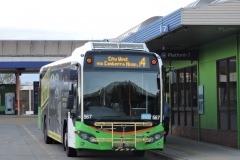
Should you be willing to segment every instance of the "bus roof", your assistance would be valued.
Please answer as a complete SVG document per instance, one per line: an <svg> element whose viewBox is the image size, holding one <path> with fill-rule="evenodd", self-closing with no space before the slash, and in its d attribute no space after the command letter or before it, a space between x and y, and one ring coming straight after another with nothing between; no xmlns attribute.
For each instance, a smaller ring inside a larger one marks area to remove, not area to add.
<svg viewBox="0 0 240 160"><path fill-rule="evenodd" d="M67 57L57 61L51 63L44 66L40 69L40 73L45 67L45 69L53 66L60 65L66 63L77 63L75 60L76 55L77 57L82 54L84 54L88 51L95 50L129 50L142 51L149 52L149 51L145 43L127 43L109 42L88 42L83 45L83 46L76 48L73 52L71 56Z"/></svg>
<svg viewBox="0 0 240 160"><path fill-rule="evenodd" d="M78 62L74 61L74 57L73 59L72 56L70 56L65 58L64 58L57 61L55 61L46 65L42 67L41 67L40 71L41 73L43 69L46 69L53 66L60 65L68 63L74 64Z"/></svg>
<svg viewBox="0 0 240 160"><path fill-rule="evenodd" d="M149 50L146 45L145 43L127 43L109 42L88 42L83 45L83 46L76 49L74 51L72 54L73 55L81 53L84 53L91 50L110 50L114 49L121 50L133 50L149 52Z"/></svg>

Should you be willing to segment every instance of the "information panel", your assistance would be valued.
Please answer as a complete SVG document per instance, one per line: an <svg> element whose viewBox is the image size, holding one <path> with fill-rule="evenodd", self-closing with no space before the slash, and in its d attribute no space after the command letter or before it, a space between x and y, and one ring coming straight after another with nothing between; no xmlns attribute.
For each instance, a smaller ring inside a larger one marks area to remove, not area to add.
<svg viewBox="0 0 240 160"><path fill-rule="evenodd" d="M198 96L199 110L199 114L204 114L204 89L203 85L199 85L198 88Z"/></svg>
<svg viewBox="0 0 240 160"><path fill-rule="evenodd" d="M114 68L150 68L150 66L149 57L145 56L136 56L118 55L95 55L94 58L94 67Z"/></svg>

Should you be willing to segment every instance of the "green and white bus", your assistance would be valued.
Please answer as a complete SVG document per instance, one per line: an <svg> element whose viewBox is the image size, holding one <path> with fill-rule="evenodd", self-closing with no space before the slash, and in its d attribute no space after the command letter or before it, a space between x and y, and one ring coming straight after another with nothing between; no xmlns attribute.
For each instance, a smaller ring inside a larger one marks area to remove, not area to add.
<svg viewBox="0 0 240 160"><path fill-rule="evenodd" d="M161 150L164 146L164 129L162 125L163 105L163 98L162 61L159 55L150 52L144 43L124 43L102 42L88 42L85 45L74 50L71 56L44 66L40 70L40 87L41 129L44 135L44 139L47 144L56 141L62 143L68 157L77 156L77 151L90 150L101 150L130 151L136 156L143 157L146 150Z"/></svg>

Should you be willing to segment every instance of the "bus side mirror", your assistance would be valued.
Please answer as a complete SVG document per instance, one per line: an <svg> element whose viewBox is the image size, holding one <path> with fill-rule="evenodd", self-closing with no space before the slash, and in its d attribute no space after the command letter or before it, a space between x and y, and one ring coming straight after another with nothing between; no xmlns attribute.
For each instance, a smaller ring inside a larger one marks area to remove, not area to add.
<svg viewBox="0 0 240 160"><path fill-rule="evenodd" d="M69 95L67 99L67 109L71 109L69 110L73 109L74 100L74 96L73 95Z"/></svg>

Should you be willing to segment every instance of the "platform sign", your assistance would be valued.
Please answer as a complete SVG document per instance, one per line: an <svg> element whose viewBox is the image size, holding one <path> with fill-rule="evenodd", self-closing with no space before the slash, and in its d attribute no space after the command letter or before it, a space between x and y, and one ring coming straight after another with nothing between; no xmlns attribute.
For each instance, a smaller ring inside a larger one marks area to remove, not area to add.
<svg viewBox="0 0 240 160"><path fill-rule="evenodd" d="M187 51L189 50L184 51L172 50L174 51L168 50L162 50L164 51L159 51L157 52L163 60L198 60L198 52L195 50L191 50Z"/></svg>
<svg viewBox="0 0 240 160"><path fill-rule="evenodd" d="M161 34L165 33L169 31L169 29L168 25L160 25L159 29L160 33Z"/></svg>
<svg viewBox="0 0 240 160"><path fill-rule="evenodd" d="M203 85L199 85L198 88L198 106L199 104L198 109L198 114L202 114L200 115L204 114L204 86Z"/></svg>

